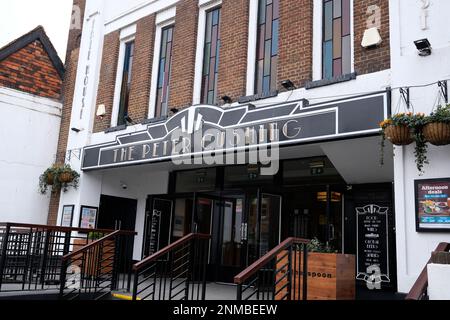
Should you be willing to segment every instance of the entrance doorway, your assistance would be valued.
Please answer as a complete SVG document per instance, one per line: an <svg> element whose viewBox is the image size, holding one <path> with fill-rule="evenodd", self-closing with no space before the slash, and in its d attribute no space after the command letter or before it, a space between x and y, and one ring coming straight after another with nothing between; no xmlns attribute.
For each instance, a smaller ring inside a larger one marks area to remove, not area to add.
<svg viewBox="0 0 450 320"><path fill-rule="evenodd" d="M137 204L137 200L110 196L102 195L100 201L99 214L97 228L101 229L135 231L136 216ZM122 272L128 272L126 265L126 261L132 261L134 244L134 237L121 242L121 252L125 252L128 256L124 259L120 259L120 264L119 269Z"/></svg>

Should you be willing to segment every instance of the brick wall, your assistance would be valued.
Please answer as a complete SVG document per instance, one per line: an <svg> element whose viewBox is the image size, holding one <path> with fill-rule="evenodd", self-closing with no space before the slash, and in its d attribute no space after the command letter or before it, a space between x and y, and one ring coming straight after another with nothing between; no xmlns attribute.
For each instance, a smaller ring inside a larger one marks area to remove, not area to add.
<svg viewBox="0 0 450 320"><path fill-rule="evenodd" d="M197 38L198 16L198 0L181 0L177 5L177 13L175 22L172 64L172 70L170 82L169 108L177 108L184 107L192 104L193 90L195 71L195 62Z"/></svg>
<svg viewBox="0 0 450 320"><path fill-rule="evenodd" d="M104 104L106 108L106 115L101 119L95 118L93 132L100 132L105 130L110 127L112 111L114 99L114 93L116 81L117 69L120 46L120 31L116 31L105 35L101 65L100 78L97 96L97 102L95 108L100 104Z"/></svg>
<svg viewBox="0 0 450 320"><path fill-rule="evenodd" d="M66 71L64 79L63 93L64 95L61 123L57 153L57 163L64 163L66 152L72 112L72 103L74 95L75 84L79 53L79 48L75 48L66 59ZM48 218L48 225L56 225L59 207L60 193L51 194L50 203Z"/></svg>
<svg viewBox="0 0 450 320"><path fill-rule="evenodd" d="M128 113L132 120L137 123L147 119L148 115L151 80L153 58L154 52L155 26L155 14L144 18L139 21L138 20L135 41L135 50L132 71L133 69L130 92L130 100Z"/></svg>
<svg viewBox="0 0 450 320"><path fill-rule="evenodd" d="M63 103L61 123L57 153L57 162L62 163L64 162L67 147L72 111L72 106L75 88L77 69L79 58L80 46L82 31L82 24L80 29L74 28L69 31L68 41L65 66L66 69L63 82L62 93L62 97ZM60 192L51 195L49 208L48 219L47 223L50 225L56 225L57 221L60 197ZM81 13L80 22L84 21L85 0L74 0L73 5L79 6Z"/></svg>
<svg viewBox="0 0 450 320"><path fill-rule="evenodd" d="M390 47L389 12L389 0L354 0L354 23L355 41L354 45L355 49L355 71L359 75L376 72L388 69L390 68ZM367 14L367 8L372 5L376 5L380 7L381 11L381 25L380 34L383 40L382 44L378 47L373 49L366 49L361 46L363 35L367 27L367 20L369 17Z"/></svg>
<svg viewBox="0 0 450 320"><path fill-rule="evenodd" d="M221 14L221 42L219 68L218 83L218 98L226 95L230 97L235 101L241 96L245 96L246 92L247 63L248 43L248 24L249 4L249 0L223 0Z"/></svg>
<svg viewBox="0 0 450 320"><path fill-rule="evenodd" d="M50 59L41 42L37 40L12 54L0 62L0 86L6 87L46 98L57 99L61 99L61 90L62 80Z"/></svg>
<svg viewBox="0 0 450 320"><path fill-rule="evenodd" d="M313 0L305 0L291 1L281 0L280 3L279 51L278 80L278 89L281 90L280 82L289 79L298 87L304 86L305 82L312 80L312 54L313 32Z"/></svg>

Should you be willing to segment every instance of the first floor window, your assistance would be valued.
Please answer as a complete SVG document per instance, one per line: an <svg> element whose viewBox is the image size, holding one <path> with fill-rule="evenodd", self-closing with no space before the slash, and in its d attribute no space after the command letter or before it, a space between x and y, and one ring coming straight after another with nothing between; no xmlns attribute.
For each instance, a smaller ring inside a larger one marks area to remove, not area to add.
<svg viewBox="0 0 450 320"><path fill-rule="evenodd" d="M221 9L217 8L206 13L206 28L203 64L202 88L201 99L201 103L212 105L216 104L217 96L217 85L219 61L220 45L220 27Z"/></svg>
<svg viewBox="0 0 450 320"><path fill-rule="evenodd" d="M170 26L162 29L162 33L160 50L159 67L158 74L157 91L156 100L155 117L157 118L165 116L168 114L168 107L170 88L170 80L172 57L172 52L173 36L174 26Z"/></svg>
<svg viewBox="0 0 450 320"><path fill-rule="evenodd" d="M345 74L351 73L351 9L350 0L323 0L323 79L330 79Z"/></svg>
<svg viewBox="0 0 450 320"><path fill-rule="evenodd" d="M129 96L130 92L132 72L133 59L134 55L134 48L135 44L133 40L125 44L125 51L124 64L122 74L121 92L120 99L118 117L117 125L121 125L126 124L126 119L128 116Z"/></svg>
<svg viewBox="0 0 450 320"><path fill-rule="evenodd" d="M268 93L277 89L277 76L278 56L279 34L279 0L259 0L258 16L257 45L257 52L255 89L256 93Z"/></svg>

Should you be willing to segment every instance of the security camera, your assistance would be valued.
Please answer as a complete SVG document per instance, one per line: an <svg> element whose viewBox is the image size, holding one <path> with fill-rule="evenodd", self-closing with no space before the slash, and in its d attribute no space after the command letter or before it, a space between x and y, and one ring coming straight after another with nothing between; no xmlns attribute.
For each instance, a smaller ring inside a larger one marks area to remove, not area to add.
<svg viewBox="0 0 450 320"><path fill-rule="evenodd" d="M123 182L119 183L121 184L121 187L123 190L127 190L128 189L128 185L125 183Z"/></svg>
<svg viewBox="0 0 450 320"><path fill-rule="evenodd" d="M431 45L428 39L422 39L420 40L414 41L414 43L416 47L419 52L419 55L423 57L431 55L432 51Z"/></svg>

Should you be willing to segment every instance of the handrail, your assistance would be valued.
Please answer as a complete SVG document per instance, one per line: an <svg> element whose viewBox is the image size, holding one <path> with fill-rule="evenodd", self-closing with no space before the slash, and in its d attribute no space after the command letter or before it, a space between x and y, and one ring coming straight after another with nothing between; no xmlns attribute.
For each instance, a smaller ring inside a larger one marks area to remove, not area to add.
<svg viewBox="0 0 450 320"><path fill-rule="evenodd" d="M191 233L169 245L150 256L144 259L138 263L133 266L133 271L138 271L140 270L150 263L151 263L163 256L172 250L180 245L188 242L193 239L209 239L212 237L209 235L203 234Z"/></svg>
<svg viewBox="0 0 450 320"><path fill-rule="evenodd" d="M294 244L309 244L310 240L295 238L292 237L287 239L270 251L264 256L255 262L239 274L234 278L234 283L239 285L244 283L244 282L258 271L284 250L290 246Z"/></svg>
<svg viewBox="0 0 450 320"><path fill-rule="evenodd" d="M420 300L425 294L428 287L428 281L427 268L428 264L432 263L432 259L431 257L422 271L419 276L406 298L406 300ZM450 251L450 243L440 243L434 251L435 252L446 252Z"/></svg>
<svg viewBox="0 0 450 320"><path fill-rule="evenodd" d="M110 239L120 235L129 235L129 236L133 235L137 235L137 233L133 231L131 231L117 230L97 240L96 240L89 244L83 247L78 250L68 254L62 257L62 261L66 261L81 254L96 246L100 243L104 242Z"/></svg>
<svg viewBox="0 0 450 320"><path fill-rule="evenodd" d="M87 233L94 232L107 233L111 233L115 231L116 230L106 229L92 229L80 228L70 227L52 226L46 225L32 224L16 223L12 223L8 222L6 223L0 223L0 227L9 227L30 228L36 228L43 229L51 231L68 232L74 232Z"/></svg>

